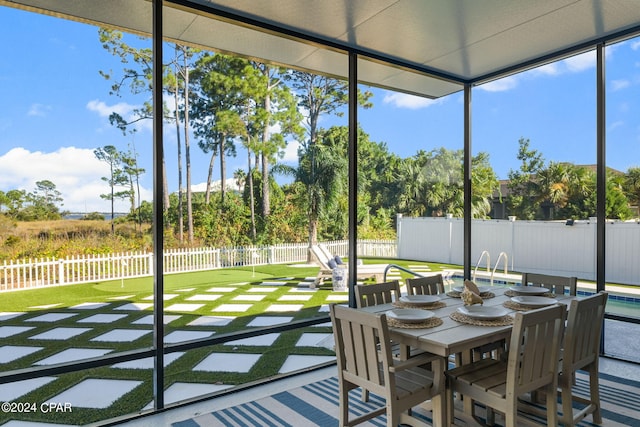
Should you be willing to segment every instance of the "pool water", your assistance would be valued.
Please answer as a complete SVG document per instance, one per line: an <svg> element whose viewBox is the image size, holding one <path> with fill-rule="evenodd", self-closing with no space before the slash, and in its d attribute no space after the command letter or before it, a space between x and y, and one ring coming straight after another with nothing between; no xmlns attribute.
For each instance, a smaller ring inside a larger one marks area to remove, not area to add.
<svg viewBox="0 0 640 427"><path fill-rule="evenodd" d="M610 292L606 308L606 312L616 314L635 317L640 317L640 298L632 297L625 295L611 294ZM452 275L445 282L445 289L448 291L456 286L462 286L464 282L464 278L462 276ZM493 281L493 286L516 286L521 284L518 282L510 282L497 279ZM476 278L475 282L480 286L490 286L492 282L488 279L482 278ZM591 295L593 292L578 289L578 295Z"/></svg>

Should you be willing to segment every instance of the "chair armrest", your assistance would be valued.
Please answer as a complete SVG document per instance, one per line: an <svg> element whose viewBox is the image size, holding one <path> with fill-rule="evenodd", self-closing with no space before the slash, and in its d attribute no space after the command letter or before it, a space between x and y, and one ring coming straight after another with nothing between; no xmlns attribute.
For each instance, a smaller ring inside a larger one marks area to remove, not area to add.
<svg viewBox="0 0 640 427"><path fill-rule="evenodd" d="M440 356L428 353L422 353L422 354L412 357L402 361L397 361L394 365L389 367L390 372L399 372L408 369L424 365L430 363L434 363L437 365L441 363L444 364L444 358ZM443 370L442 366L439 370Z"/></svg>

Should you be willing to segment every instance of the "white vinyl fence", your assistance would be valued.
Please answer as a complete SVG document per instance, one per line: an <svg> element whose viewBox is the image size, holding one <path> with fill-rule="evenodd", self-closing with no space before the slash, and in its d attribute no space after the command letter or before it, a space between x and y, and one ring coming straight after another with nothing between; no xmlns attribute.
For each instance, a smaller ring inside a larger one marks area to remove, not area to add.
<svg viewBox="0 0 640 427"><path fill-rule="evenodd" d="M102 255L86 255L61 259L48 259L10 261L0 265L0 291L34 288L38 287L92 282L149 276L153 276L153 253L143 252L127 252L129 253ZM250 266L302 262L307 261L308 244L287 244L225 248L197 248L168 250L164 252L163 266L164 274L200 271L241 266ZM396 240L384 240L378 241L364 240L358 242L357 252L359 256L366 256L396 258ZM348 240L323 242L331 252L346 257L348 250Z"/></svg>
<svg viewBox="0 0 640 427"><path fill-rule="evenodd" d="M585 221L576 221L570 226L564 222L491 220L472 220L472 269L479 265L481 269L502 272L507 259L508 270L572 276L585 280L596 280L596 219ZM463 220L459 218L402 218L398 218L398 258L447 263L463 265ZM607 221L605 228L605 281L613 283L640 285L640 222L629 222Z"/></svg>

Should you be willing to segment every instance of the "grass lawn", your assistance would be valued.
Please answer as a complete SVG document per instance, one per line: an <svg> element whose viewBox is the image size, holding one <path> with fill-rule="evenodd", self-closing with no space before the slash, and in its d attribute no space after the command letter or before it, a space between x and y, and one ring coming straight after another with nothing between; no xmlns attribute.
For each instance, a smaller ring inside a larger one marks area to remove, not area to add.
<svg viewBox="0 0 640 427"><path fill-rule="evenodd" d="M61 353L83 351L98 355L152 347L153 278L136 279L54 287L1 293L0 302L0 370L5 371L59 363ZM317 267L298 267L283 265L270 265L181 274L166 275L164 279L165 342L177 342L260 326L297 320L327 314L323 307L332 302L347 301L347 294L333 292L330 282L316 291L305 289L299 285L317 274ZM200 348L171 356L178 358L165 361L165 388L185 383L227 387L277 375L290 360L289 356L334 356L332 351L320 345L308 345L306 339L331 334L330 326L315 326L262 337L258 340L238 342ZM107 379L132 382L129 391L104 408L74 407L72 412L51 415L41 412L17 414L0 414L0 425L9 419L76 424L84 424L140 411L152 402L153 369L152 364L145 366L106 367L55 376L47 383L21 396L16 400L42 403L60 398L65 391L88 384L88 380ZM393 263L406 266L419 265L438 271L442 265L393 260L369 259L366 263ZM246 369L241 368L246 360L252 360ZM30 351L21 357L15 355L22 351Z"/></svg>

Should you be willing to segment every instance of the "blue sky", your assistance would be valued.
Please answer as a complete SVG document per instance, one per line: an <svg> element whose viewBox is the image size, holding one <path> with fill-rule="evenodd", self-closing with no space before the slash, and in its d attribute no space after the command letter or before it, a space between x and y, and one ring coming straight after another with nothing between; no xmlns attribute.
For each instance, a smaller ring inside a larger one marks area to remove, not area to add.
<svg viewBox="0 0 640 427"><path fill-rule="evenodd" d="M141 124L135 136L124 135L108 123L108 115L115 110L126 117L145 97L126 95L121 98L109 95L110 83L100 76L99 71L122 71L122 64L100 46L96 27L0 6L0 35L4 41L0 69L0 87L3 101L0 109L0 190L21 189L34 190L36 181L47 179L55 183L64 198L63 209L76 212L109 211L109 204L98 196L109 191L101 177L108 175L108 167L94 158L93 149L112 144L123 150L133 143L147 172L143 179L143 198L150 200L152 184L151 123ZM517 141L522 137L530 139L532 148L539 150L547 161L568 161L577 164L596 163L595 140L595 53L588 53L477 87L473 92L472 150L489 152L491 163L500 178L507 178L508 170L517 168ZM411 156L421 149L427 151L444 146L450 149L462 149L463 104L461 92L435 101L374 89L374 109L359 111L359 122L373 141L385 142L391 151L403 157ZM631 166L640 166L640 39L635 39L607 48L607 164L624 172ZM205 181L209 159L192 140L193 184L199 189ZM176 191L175 137L170 126L165 141L171 191ZM228 174L239 168L246 169L246 155L240 151L237 158L229 160ZM296 141L290 143L284 161L295 162ZM320 125L346 124L346 119L326 118Z"/></svg>

